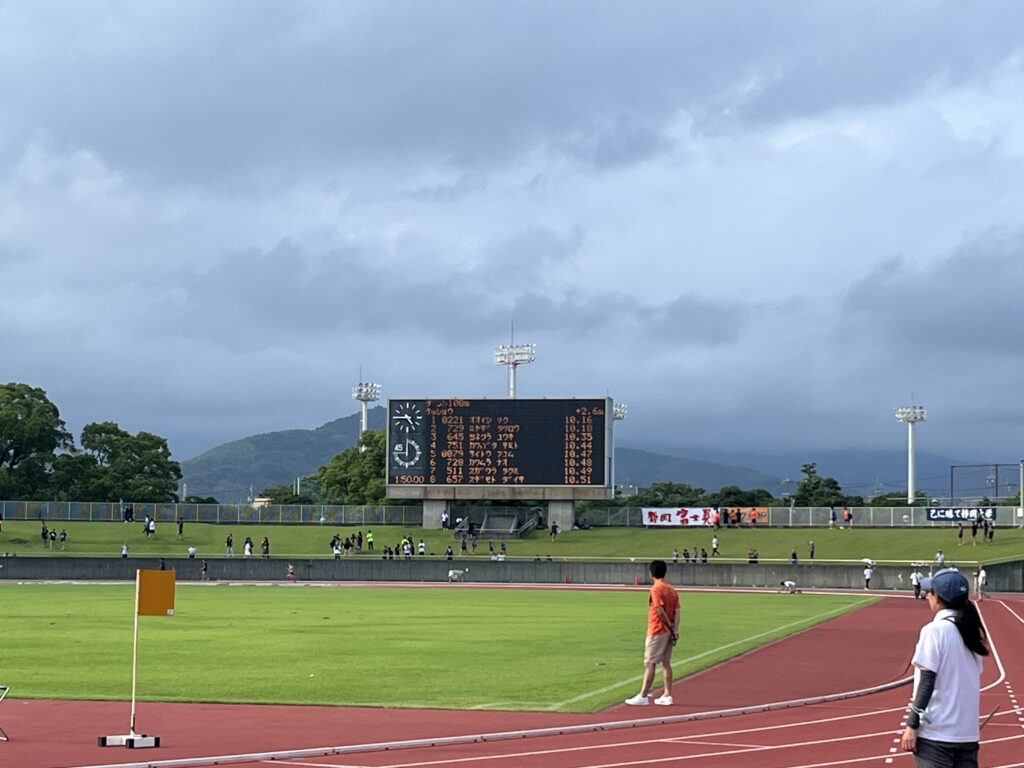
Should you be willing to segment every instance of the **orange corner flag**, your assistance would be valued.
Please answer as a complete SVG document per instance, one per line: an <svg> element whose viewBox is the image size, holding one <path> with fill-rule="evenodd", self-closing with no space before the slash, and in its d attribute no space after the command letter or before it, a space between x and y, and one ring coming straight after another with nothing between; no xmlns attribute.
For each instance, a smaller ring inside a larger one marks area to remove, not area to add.
<svg viewBox="0 0 1024 768"><path fill-rule="evenodd" d="M141 570L137 570L137 580L136 611L138 615L174 616L175 572L168 570Z"/></svg>

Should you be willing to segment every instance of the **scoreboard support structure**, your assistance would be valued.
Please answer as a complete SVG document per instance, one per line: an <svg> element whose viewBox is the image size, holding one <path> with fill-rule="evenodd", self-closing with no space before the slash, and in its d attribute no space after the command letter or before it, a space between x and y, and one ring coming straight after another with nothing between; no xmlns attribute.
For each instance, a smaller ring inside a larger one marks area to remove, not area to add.
<svg viewBox="0 0 1024 768"><path fill-rule="evenodd" d="M571 530L575 522L575 501L550 500L546 503L547 507L545 517L547 525L557 524L561 530ZM438 529L442 527L441 517L443 512L448 509L449 501L440 499L424 499L423 504L423 529Z"/></svg>

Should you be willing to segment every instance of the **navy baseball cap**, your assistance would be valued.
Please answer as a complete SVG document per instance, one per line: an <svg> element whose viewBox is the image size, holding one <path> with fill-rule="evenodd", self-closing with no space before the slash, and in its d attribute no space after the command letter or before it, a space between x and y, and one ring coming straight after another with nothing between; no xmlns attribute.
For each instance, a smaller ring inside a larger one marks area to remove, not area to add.
<svg viewBox="0 0 1024 768"><path fill-rule="evenodd" d="M954 569L946 569L935 572L933 576L922 579L921 586L922 591L933 591L947 604L951 604L963 596L969 595L970 589L967 579L958 571Z"/></svg>

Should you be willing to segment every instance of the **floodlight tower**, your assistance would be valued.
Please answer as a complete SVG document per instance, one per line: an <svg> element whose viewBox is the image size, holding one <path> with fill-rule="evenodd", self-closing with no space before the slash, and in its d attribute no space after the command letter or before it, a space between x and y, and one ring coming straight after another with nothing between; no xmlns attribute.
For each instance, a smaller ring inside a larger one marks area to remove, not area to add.
<svg viewBox="0 0 1024 768"><path fill-rule="evenodd" d="M360 439L368 428L368 411L367 407L368 403L378 401L381 390L381 385L376 383L364 382L359 382L353 389L352 398L360 402L361 409L360 414ZM364 451L364 447L360 445L360 451Z"/></svg>
<svg viewBox="0 0 1024 768"><path fill-rule="evenodd" d="M625 420L628 414L628 404L623 402L615 402L613 406L612 416L614 421L620 421ZM616 463L615 458L614 429L612 432L612 443L610 452L611 456L611 467L610 478L613 494L615 490L614 474Z"/></svg>
<svg viewBox="0 0 1024 768"><path fill-rule="evenodd" d="M914 430L915 424L926 420L926 411L922 406L914 405L895 408L896 419L901 423L906 423L908 428L908 482L907 499L908 505L913 505L916 493L915 488Z"/></svg>
<svg viewBox="0 0 1024 768"><path fill-rule="evenodd" d="M535 360L535 352L536 344L519 344L499 345L494 351L494 364L499 365L504 365L508 367L508 398L516 399L516 369L518 365L527 364Z"/></svg>

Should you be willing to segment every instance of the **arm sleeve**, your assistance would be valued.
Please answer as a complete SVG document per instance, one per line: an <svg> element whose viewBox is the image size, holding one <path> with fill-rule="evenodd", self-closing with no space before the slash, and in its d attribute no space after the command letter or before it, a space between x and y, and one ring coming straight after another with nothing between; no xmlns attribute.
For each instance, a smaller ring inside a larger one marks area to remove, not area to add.
<svg viewBox="0 0 1024 768"><path fill-rule="evenodd" d="M920 673L919 681L907 720L907 726L915 730L919 728L920 724L920 717L925 710L932 696L936 679L936 672L921 668Z"/></svg>

